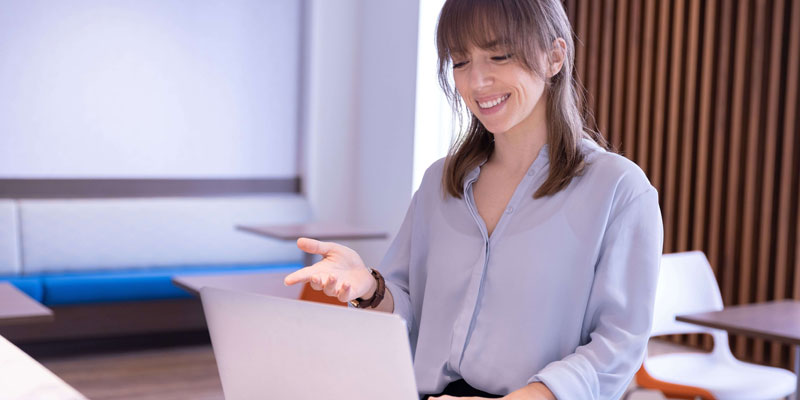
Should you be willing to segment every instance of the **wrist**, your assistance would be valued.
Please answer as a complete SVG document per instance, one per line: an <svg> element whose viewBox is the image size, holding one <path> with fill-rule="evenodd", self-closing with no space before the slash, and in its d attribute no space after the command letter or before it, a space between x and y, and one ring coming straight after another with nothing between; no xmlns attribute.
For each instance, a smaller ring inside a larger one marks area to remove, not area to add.
<svg viewBox="0 0 800 400"><path fill-rule="evenodd" d="M386 289L384 279L380 273L376 270L368 268L369 273L372 275L373 279L370 285L369 291L360 297L352 300L350 302L354 307L361 308L375 308L382 302ZM373 289L373 285L377 287Z"/></svg>
<svg viewBox="0 0 800 400"><path fill-rule="evenodd" d="M556 398L555 396L543 382L534 382L526 387L533 389L533 393L537 396L536 399L549 400L555 400Z"/></svg>
<svg viewBox="0 0 800 400"><path fill-rule="evenodd" d="M511 393L503 398L505 400L556 400L555 396L543 382L534 382Z"/></svg>
<svg viewBox="0 0 800 400"><path fill-rule="evenodd" d="M378 282L371 274L369 275L370 285L368 291L363 295L359 297L362 299L367 299L372 298L377 290L378 286Z"/></svg>

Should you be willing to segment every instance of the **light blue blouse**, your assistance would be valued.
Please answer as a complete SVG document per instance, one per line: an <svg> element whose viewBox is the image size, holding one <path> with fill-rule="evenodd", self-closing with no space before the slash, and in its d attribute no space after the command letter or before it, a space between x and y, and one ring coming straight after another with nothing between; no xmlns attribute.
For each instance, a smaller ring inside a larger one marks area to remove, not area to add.
<svg viewBox="0 0 800 400"><path fill-rule="evenodd" d="M490 238L473 198L473 185L480 172L480 166L469 173L464 184L464 198L443 197L441 187L444 158L430 166L412 200L400 230L378 268L382 272L394 299L394 312L407 320L418 389L423 394L440 393L449 382L462 378L475 388L503 396L536 380L544 383L560 399L619 399L642 362L649 334L663 237L662 222L656 192L638 166L620 155L607 152L588 139L581 141L587 164L584 173L555 195L533 200L533 193L547 179L549 160L544 146L515 191Z"/></svg>

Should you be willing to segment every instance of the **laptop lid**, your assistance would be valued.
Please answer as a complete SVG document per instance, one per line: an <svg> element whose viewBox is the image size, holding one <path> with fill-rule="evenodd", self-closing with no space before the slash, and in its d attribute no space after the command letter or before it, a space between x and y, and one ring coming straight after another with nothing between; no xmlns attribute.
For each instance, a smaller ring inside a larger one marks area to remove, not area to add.
<svg viewBox="0 0 800 400"><path fill-rule="evenodd" d="M407 400L418 399L405 320L398 316L385 313L364 311L329 305L205 287L200 293L226 400L261 399L298 399Z"/></svg>

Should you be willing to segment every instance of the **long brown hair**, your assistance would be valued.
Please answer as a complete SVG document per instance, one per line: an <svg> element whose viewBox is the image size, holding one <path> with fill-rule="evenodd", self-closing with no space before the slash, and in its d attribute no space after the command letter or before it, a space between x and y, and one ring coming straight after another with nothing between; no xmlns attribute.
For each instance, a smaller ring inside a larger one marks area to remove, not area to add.
<svg viewBox="0 0 800 400"><path fill-rule="evenodd" d="M580 140L585 137L592 139L602 147L608 149L608 144L599 132L587 128L584 117L581 85L573 78L574 56L574 45L570 23L560 0L447 0L440 13L436 38L438 53L438 74L439 82L453 108L454 115L459 122L465 106L449 80L453 54L464 53L471 45L486 49L497 43L512 54L527 69L545 80L547 135L550 166L548 179L534 192L534 199L554 194L567 186L573 177L579 175L585 166L584 155L580 150ZM445 163L442 185L446 193L461 199L464 180L467 174L490 156L494 150L493 136L467 108L470 120L467 131L459 130L459 134L449 151ZM561 71L548 79L539 63L540 55L546 52L549 60L553 42L560 37L568 44Z"/></svg>

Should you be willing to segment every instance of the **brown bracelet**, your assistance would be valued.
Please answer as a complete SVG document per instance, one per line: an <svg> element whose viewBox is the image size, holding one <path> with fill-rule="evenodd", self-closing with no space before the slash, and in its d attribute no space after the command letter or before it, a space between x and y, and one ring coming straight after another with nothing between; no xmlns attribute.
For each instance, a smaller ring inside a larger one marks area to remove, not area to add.
<svg viewBox="0 0 800 400"><path fill-rule="evenodd" d="M359 298L349 301L353 306L357 308L376 308L382 301L384 297L385 293L385 281L383 277L376 269L368 268L370 272L377 282L377 287L372 297L368 299L363 299Z"/></svg>

